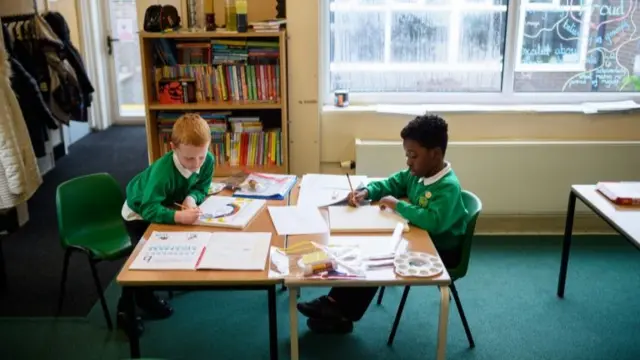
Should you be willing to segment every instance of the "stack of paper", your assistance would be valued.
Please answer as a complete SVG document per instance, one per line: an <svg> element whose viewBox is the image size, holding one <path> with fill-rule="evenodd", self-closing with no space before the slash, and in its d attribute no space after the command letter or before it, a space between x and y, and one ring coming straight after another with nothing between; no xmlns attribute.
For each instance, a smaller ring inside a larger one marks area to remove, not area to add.
<svg viewBox="0 0 640 360"><path fill-rule="evenodd" d="M264 270L271 239L271 233L219 232L210 233L206 232L153 232L150 238L145 244L130 266L131 270L188 270L205 269L228 270Z"/></svg>

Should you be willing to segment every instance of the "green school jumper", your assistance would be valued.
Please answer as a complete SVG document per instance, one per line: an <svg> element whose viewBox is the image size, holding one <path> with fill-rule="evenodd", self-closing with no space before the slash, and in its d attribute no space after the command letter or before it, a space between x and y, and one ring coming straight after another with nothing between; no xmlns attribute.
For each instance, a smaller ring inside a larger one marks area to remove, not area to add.
<svg viewBox="0 0 640 360"><path fill-rule="evenodd" d="M170 151L133 178L126 187L127 204L130 209L141 216L144 220L154 223L175 224L174 216L176 210L171 209L175 203L182 203L187 196L192 196L198 205L204 201L212 180L214 169L214 156L208 152L205 160L199 171L191 173L186 168L178 169L179 164L173 155L173 151Z"/></svg>
<svg viewBox="0 0 640 360"><path fill-rule="evenodd" d="M454 250L460 245L460 236L466 231L468 212L465 207L461 195L461 187L456 175L448 164L442 171L430 178L421 178L412 175L408 169L396 173L387 179L370 183L367 187L369 200L377 201L386 196L392 196L396 198L408 197L409 202L399 201L396 207L396 212L402 216L415 226L427 230L438 250Z"/></svg>

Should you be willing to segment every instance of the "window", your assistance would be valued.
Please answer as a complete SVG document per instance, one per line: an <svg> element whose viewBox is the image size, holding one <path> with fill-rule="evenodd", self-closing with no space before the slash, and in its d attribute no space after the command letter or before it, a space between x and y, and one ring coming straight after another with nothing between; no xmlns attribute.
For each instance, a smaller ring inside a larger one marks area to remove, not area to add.
<svg viewBox="0 0 640 360"><path fill-rule="evenodd" d="M482 96L493 99L518 96L527 93L550 93L583 94L608 92L619 98L629 98L631 89L621 88L625 78L640 72L640 28L640 11L636 12L637 0L331 0L324 0L327 5L326 48L328 94L338 89L349 89L353 98L371 96L377 99L392 97L414 99L446 95Z"/></svg>

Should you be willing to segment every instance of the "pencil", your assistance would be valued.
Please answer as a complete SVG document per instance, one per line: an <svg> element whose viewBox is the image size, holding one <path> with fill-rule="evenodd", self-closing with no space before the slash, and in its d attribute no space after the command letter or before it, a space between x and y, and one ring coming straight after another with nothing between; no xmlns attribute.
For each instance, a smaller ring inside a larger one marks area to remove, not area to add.
<svg viewBox="0 0 640 360"><path fill-rule="evenodd" d="M183 205L176 202L174 204L184 210L187 208Z"/></svg>
<svg viewBox="0 0 640 360"><path fill-rule="evenodd" d="M350 180L349 174L347 172L346 176L349 184L350 189L353 194L354 190L352 186L352 184Z"/></svg>

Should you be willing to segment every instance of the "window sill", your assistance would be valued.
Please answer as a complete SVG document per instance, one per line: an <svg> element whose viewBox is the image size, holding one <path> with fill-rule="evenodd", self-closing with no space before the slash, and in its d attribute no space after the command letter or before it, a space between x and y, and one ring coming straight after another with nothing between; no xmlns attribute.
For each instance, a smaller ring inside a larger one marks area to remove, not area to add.
<svg viewBox="0 0 640 360"><path fill-rule="evenodd" d="M367 105L351 105L347 107L338 107L331 105L324 105L322 109L322 113L370 113L389 114L408 115L415 116L423 114L428 111L439 113L503 113L507 112L520 113L580 113L584 114L621 113L640 110L640 104L630 100L628 101L623 101L571 104L562 104L496 105L464 104L443 104L421 105L395 105L389 104Z"/></svg>

